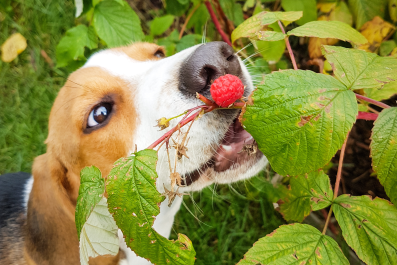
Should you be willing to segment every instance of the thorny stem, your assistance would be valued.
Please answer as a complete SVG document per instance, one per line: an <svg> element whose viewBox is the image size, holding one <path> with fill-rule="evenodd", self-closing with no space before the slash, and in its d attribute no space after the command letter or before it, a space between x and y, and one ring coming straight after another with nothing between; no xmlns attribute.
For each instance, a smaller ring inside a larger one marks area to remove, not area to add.
<svg viewBox="0 0 397 265"><path fill-rule="evenodd" d="M356 98L370 103L374 105L378 106L382 108L390 108L390 106L386 104L375 100L361 95L359 94L355 94Z"/></svg>
<svg viewBox="0 0 397 265"><path fill-rule="evenodd" d="M181 39L188 23L192 16L198 8L200 5L201 4L197 4L190 13L186 19L182 27L179 35L179 39Z"/></svg>
<svg viewBox="0 0 397 265"><path fill-rule="evenodd" d="M294 68L294 70L298 70L298 69L294 55L289 41L288 38L288 36L284 36L286 37L284 38L288 51L290 55L291 60ZM279 19L278 23L284 35L285 34L286 34L283 26L281 21Z"/></svg>
<svg viewBox="0 0 397 265"><path fill-rule="evenodd" d="M341 149L338 167L335 185L334 189L334 193L333 200L335 200L338 195L339 188L341 179L343 162L345 153L346 146L349 135L349 133L348 133L344 142ZM325 234L332 214L333 207L333 204L332 204L329 211L328 215L322 234L326 235Z"/></svg>
<svg viewBox="0 0 397 265"><path fill-rule="evenodd" d="M232 46L232 44L225 32L223 31L217 18L212 7L210 2L208 1L206 1L204 2L210 15L217 30L220 34L224 42L225 42L231 46Z"/></svg>

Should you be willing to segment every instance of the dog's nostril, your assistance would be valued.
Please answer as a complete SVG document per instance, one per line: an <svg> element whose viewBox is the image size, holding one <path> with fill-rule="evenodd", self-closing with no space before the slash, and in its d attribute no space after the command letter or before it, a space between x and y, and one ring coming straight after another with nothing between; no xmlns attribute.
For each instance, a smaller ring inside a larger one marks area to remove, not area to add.
<svg viewBox="0 0 397 265"><path fill-rule="evenodd" d="M197 48L189 58L183 63L181 67L179 80L180 82L180 90L195 94L196 92L207 93L207 91L210 87L212 81L221 76L227 74L231 74L240 77L242 73L239 60L237 58L232 47L223 42L210 42Z"/></svg>

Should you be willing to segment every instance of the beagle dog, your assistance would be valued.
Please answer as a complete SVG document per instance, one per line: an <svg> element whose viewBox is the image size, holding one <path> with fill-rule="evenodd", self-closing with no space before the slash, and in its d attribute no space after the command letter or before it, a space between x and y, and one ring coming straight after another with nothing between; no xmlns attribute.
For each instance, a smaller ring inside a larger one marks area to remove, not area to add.
<svg viewBox="0 0 397 265"><path fill-rule="evenodd" d="M159 131L154 126L160 117L173 117L203 103L196 98L196 91L211 99L209 88L212 80L227 73L238 76L245 85L244 97L253 92L253 83L246 67L230 46L223 42L211 42L191 47L165 59L163 47L148 43L136 43L129 46L104 50L92 55L83 67L71 74L55 100L49 118L49 132L46 140L47 152L34 160L31 176L25 173L7 174L0 177L0 265L70 265L79 264L79 243L75 223L75 207L79 189L81 168L93 165L99 168L104 176L109 173L115 161L132 153L137 145L139 151L146 148L178 122L173 120L167 130ZM196 120L189 132L188 158L178 159L177 170L184 179L184 186L179 188L180 192L197 191L213 183L229 183L255 176L268 162L261 152L248 153L243 150L246 144L256 144L251 135L244 130L238 120L239 109L213 111ZM160 205L160 213L154 223L154 227L162 236L169 237L175 216L183 200L177 197L169 208L167 200ZM125 244L121 230L119 233L121 250L117 256L109 256L90 259L90 264L151 264L146 260L136 256ZM158 153L157 170L158 174L157 189L161 192L170 187L169 171L166 152L164 146ZM170 152L172 161L174 161L174 152Z"/></svg>

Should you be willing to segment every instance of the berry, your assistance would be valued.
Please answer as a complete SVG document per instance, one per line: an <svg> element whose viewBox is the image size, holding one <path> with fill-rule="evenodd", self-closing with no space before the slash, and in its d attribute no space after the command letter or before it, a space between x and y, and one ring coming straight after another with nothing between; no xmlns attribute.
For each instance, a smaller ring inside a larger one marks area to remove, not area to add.
<svg viewBox="0 0 397 265"><path fill-rule="evenodd" d="M215 80L211 86L210 90L212 97L216 104L217 104L221 107L228 107L238 99L242 98L244 91L244 86L240 79L236 76L229 74L220 77Z"/></svg>

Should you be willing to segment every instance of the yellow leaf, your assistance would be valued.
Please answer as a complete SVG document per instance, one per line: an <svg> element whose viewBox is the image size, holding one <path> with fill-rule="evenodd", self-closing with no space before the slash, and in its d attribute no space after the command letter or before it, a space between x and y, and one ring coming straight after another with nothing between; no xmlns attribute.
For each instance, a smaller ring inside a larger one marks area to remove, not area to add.
<svg viewBox="0 0 397 265"><path fill-rule="evenodd" d="M2 59L4 62L10 62L13 60L21 53L26 49L27 45L26 39L19 33L15 33L9 37L2 45L1 47Z"/></svg>
<svg viewBox="0 0 397 265"><path fill-rule="evenodd" d="M390 55L397 58L397 47L393 49Z"/></svg>
<svg viewBox="0 0 397 265"><path fill-rule="evenodd" d="M372 20L367 22L362 26L360 30L361 34L367 38L368 42L369 43L358 46L359 49L371 52L376 52L379 48L383 40L387 39L395 30L395 27L391 24L385 21L381 17L377 16L372 19Z"/></svg>
<svg viewBox="0 0 397 265"><path fill-rule="evenodd" d="M338 39L326 38L328 39L313 37L312 36L309 40L309 42L308 49L310 58L317 58L322 57L322 54L321 49L322 45L333 45L337 43L338 41Z"/></svg>

